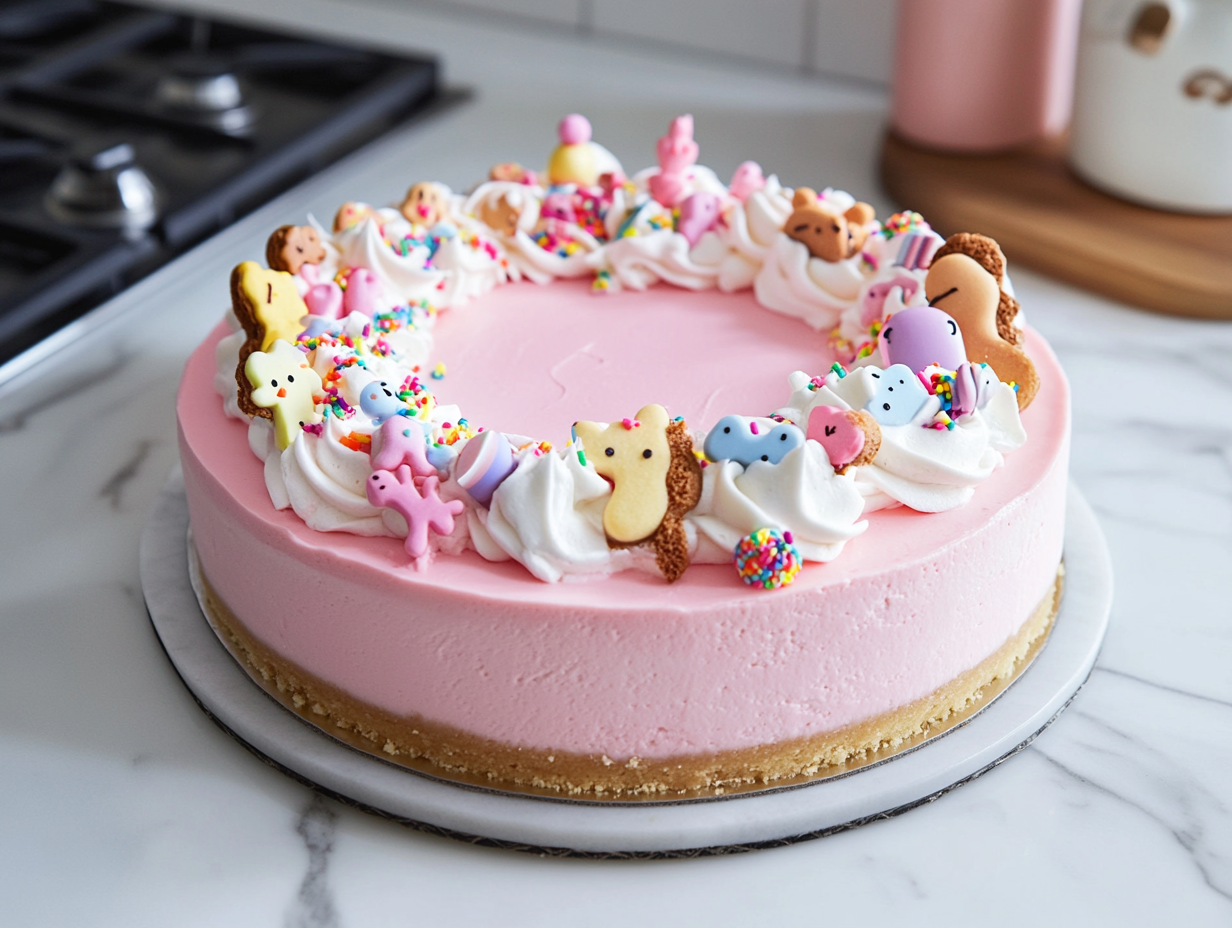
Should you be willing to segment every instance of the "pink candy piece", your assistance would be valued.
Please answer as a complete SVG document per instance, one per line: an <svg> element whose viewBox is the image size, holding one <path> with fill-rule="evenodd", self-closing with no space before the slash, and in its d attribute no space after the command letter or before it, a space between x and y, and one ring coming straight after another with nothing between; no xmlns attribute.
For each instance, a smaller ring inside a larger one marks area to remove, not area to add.
<svg viewBox="0 0 1232 928"><path fill-rule="evenodd" d="M904 302L910 299L919 289L919 282L914 278L904 275L899 275L888 281L884 281L871 285L865 293L861 315L861 325L866 327L877 321L881 320L884 314L884 305L891 290L896 287L901 288Z"/></svg>
<svg viewBox="0 0 1232 928"><path fill-rule="evenodd" d="M669 208L677 206L683 198L690 168L696 163L700 150L693 138L693 119L691 115L681 115L673 120L666 135L658 140L657 151L660 173L650 177L648 183L651 194L656 201Z"/></svg>
<svg viewBox="0 0 1232 928"><path fill-rule="evenodd" d="M733 175L729 188L731 195L742 202L746 201L749 196L765 187L766 181L761 167L756 161L746 161L739 165Z"/></svg>
<svg viewBox="0 0 1232 928"><path fill-rule="evenodd" d="M332 281L320 282L310 287L304 298L306 304L311 314L327 319L339 319L343 305L343 293L338 284Z"/></svg>
<svg viewBox="0 0 1232 928"><path fill-rule="evenodd" d="M845 411L836 407L824 406L816 406L810 411L807 432L807 438L818 442L826 451L832 466L840 469L856 459L864 447L865 437L863 430L848 417Z"/></svg>
<svg viewBox="0 0 1232 928"><path fill-rule="evenodd" d="M702 192L691 194L680 206L680 217L675 230L687 239L691 248L695 246L702 235L715 227L719 220L721 201L717 194Z"/></svg>
<svg viewBox="0 0 1232 928"><path fill-rule="evenodd" d="M955 320L942 310L931 306L915 306L901 311L888 318L879 335L879 347L886 366L903 364L914 373L934 364L953 371L968 360L962 334Z"/></svg>
<svg viewBox="0 0 1232 928"><path fill-rule="evenodd" d="M371 318L375 313L377 300L381 292L381 286L378 276L372 271L365 268L353 268L347 274L347 287L344 297L344 305L345 313L360 312Z"/></svg>
<svg viewBox="0 0 1232 928"><path fill-rule="evenodd" d="M437 471L428 461L426 455L426 439L422 428L418 423L400 415L396 415L384 422L374 438L370 463L375 471L394 471L403 466L409 466L416 477L436 476Z"/></svg>
<svg viewBox="0 0 1232 928"><path fill-rule="evenodd" d="M552 193L545 197L540 212L541 218L562 220L568 222L576 222L576 209L570 196L565 193Z"/></svg>
<svg viewBox="0 0 1232 928"><path fill-rule="evenodd" d="M569 145L588 143L592 137L592 128L587 118L579 114L570 114L562 119L558 128L559 139L562 144Z"/></svg>
<svg viewBox="0 0 1232 928"><path fill-rule="evenodd" d="M420 558L428 552L429 530L441 535L450 535L454 528L454 516L461 514L465 507L461 500L442 501L438 495L439 479L435 474L424 479L421 488L417 486L410 467L402 465L396 471L376 470L367 483L367 497L373 506L393 509L406 519L408 526L405 549L411 558Z"/></svg>
<svg viewBox="0 0 1232 928"><path fill-rule="evenodd" d="M950 413L952 419L974 412L978 403L978 383L975 377L970 363L964 363L955 369L955 378Z"/></svg>

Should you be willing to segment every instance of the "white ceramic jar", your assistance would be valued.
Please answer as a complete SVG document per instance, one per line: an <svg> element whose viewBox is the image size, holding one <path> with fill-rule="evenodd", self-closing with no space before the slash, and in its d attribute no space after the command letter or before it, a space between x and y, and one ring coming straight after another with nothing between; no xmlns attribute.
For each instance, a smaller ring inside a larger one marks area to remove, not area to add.
<svg viewBox="0 0 1232 928"><path fill-rule="evenodd" d="M1069 161L1076 172L1094 185L1124 198L1159 208L1206 213L1232 213L1232 0L1086 0L1080 34Z"/></svg>

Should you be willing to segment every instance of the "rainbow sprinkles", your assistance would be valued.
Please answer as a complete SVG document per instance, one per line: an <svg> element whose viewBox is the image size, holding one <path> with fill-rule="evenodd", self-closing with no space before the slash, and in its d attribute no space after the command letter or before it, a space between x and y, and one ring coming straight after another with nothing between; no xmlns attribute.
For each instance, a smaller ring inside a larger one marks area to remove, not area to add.
<svg viewBox="0 0 1232 928"><path fill-rule="evenodd" d="M543 173L505 162L464 196L435 183L416 183L394 208L344 203L329 230L316 223L278 228L267 245L266 266L246 261L232 272L233 332L218 345L216 383L228 414L249 423L249 446L262 461L272 505L293 511L312 529L391 537L417 569L427 569L434 557L473 549L489 561L515 559L542 581L576 580L631 569L655 570L671 583L696 563L733 563L736 578L760 590L789 585L806 563L832 560L867 527L866 514L901 505L926 514L961 507L1026 438L1019 416L1040 388L1034 367L1022 349L1022 321L997 243L975 233L940 238L916 212L876 220L872 208L841 191L786 188L752 161L741 165L727 185L699 163L691 116L677 117L657 146L658 164L631 177L592 137L588 121L571 114ZM436 394L448 368L431 354L436 316L506 283L590 276L596 294L665 283L692 289L751 290L765 310L791 315L824 334L838 359L825 373L785 372L784 404L774 410L732 410L713 423L688 423L653 403L615 423L578 421L569 437L516 435L471 420Z"/></svg>

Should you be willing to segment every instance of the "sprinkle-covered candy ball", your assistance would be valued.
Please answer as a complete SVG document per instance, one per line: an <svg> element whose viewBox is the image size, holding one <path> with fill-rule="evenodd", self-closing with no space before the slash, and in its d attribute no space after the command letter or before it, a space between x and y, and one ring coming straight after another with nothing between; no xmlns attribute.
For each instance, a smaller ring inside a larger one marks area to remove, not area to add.
<svg viewBox="0 0 1232 928"><path fill-rule="evenodd" d="M734 563L739 576L748 585L771 589L788 585L794 580L801 567L800 557L794 546L791 531L781 532L764 527L746 536L739 541L734 550Z"/></svg>

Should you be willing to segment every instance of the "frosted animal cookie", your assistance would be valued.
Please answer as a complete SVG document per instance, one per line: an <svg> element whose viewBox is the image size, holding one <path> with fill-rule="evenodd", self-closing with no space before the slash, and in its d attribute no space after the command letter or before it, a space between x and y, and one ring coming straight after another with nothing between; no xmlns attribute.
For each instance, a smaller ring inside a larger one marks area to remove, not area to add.
<svg viewBox="0 0 1232 928"><path fill-rule="evenodd" d="M645 542L655 549L657 567L670 584L680 577L689 565L688 544L682 517L700 501L702 483L700 467L693 453L692 440L682 419L670 420L664 407L653 403L640 409L636 417L605 426L595 422L576 422L573 428L597 474L613 482L613 491L603 511L603 525L610 547L627 547Z"/></svg>
<svg viewBox="0 0 1232 928"><path fill-rule="evenodd" d="M299 226L291 225L283 225L276 230L267 241L266 254L267 263L270 269L297 275L305 264L318 265L326 259L326 251L315 228L310 225Z"/></svg>
<svg viewBox="0 0 1232 928"><path fill-rule="evenodd" d="M955 320L963 335L967 359L972 362L989 365L1001 380L1016 385L1019 410L1027 409L1039 390L1040 382L1035 366L1018 345L1022 337L1019 329L1013 324L1018 312L1018 303L1002 289L1005 263L1003 254L995 241L985 236L972 233L960 233L950 237L934 256L925 281L925 292L930 306L942 308Z"/></svg>
<svg viewBox="0 0 1232 928"><path fill-rule="evenodd" d="M710 461L733 460L746 467L756 461L778 464L787 453L803 444L805 435L795 425L733 415L729 415L720 419L706 436L704 446L706 456Z"/></svg>
<svg viewBox="0 0 1232 928"><path fill-rule="evenodd" d="M930 395L914 371L904 364L895 364L880 372L870 371L869 375L875 382L875 392L864 408L883 426L897 426L909 424L929 400Z"/></svg>
<svg viewBox="0 0 1232 928"><path fill-rule="evenodd" d="M697 161L699 154L699 147L693 137L694 125L693 116L686 114L677 117L670 123L667 134L658 140L657 153L660 171L648 179L648 188L653 198L662 205L670 209L679 205L684 200L690 170Z"/></svg>
<svg viewBox="0 0 1232 928"><path fill-rule="evenodd" d="M366 486L368 500L375 507L392 509L404 517L409 527L404 546L407 554L417 561L429 553L429 531L448 537L454 531L454 517L464 512L465 504L459 500L442 500L439 495L439 478L434 475L426 477L419 486L410 467L404 464L398 467L396 471L378 470L372 474Z"/></svg>
<svg viewBox="0 0 1232 928"><path fill-rule="evenodd" d="M839 475L844 474L852 467L873 463L881 444L881 431L877 420L865 410L848 410L837 407L818 405L809 412L807 438L816 441L825 449L831 464Z"/></svg>
<svg viewBox="0 0 1232 928"><path fill-rule="evenodd" d="M256 351L268 351L277 339L293 344L304 328L301 320L309 313L290 273L260 267L256 262L248 261L235 266L231 278L232 311L245 332L246 340L240 348L236 373L238 407L247 415L274 418L269 409L253 402L251 395L252 386L245 372L245 365L249 356Z"/></svg>
<svg viewBox="0 0 1232 928"><path fill-rule="evenodd" d="M873 208L867 203L857 202L842 213L835 211L809 187L796 188L793 198L793 210L784 227L784 231L792 239L805 245L812 256L831 263L844 261L860 253L869 234L868 224L876 217Z"/></svg>
<svg viewBox="0 0 1232 928"><path fill-rule="evenodd" d="M280 450L287 448L296 440L303 426L319 422L322 418L314 408L322 398L322 379L309 365L305 353L281 339L277 339L269 352L255 351L249 354L244 364L244 374L250 386L250 401L257 406L270 412L273 420L277 445Z"/></svg>

